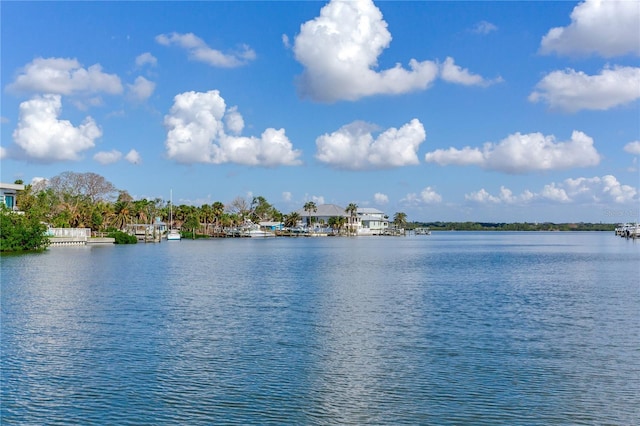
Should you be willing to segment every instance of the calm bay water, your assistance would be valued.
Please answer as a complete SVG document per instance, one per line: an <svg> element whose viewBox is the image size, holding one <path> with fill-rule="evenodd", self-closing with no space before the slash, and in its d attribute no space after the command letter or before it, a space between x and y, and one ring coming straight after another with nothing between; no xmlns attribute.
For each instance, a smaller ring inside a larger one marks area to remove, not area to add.
<svg viewBox="0 0 640 426"><path fill-rule="evenodd" d="M640 425L640 242L626 241L608 233L484 233L444 232L426 236L394 237L188 240L129 246L50 248L46 253L1 257L1 353L2 392L0 424L333 424Z"/></svg>

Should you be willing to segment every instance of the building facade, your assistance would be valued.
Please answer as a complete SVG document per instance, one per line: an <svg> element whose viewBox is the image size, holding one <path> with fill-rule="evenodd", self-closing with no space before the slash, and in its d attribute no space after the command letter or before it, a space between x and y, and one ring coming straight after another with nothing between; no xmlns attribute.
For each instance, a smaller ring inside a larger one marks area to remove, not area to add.
<svg viewBox="0 0 640 426"><path fill-rule="evenodd" d="M389 227L389 223L388 216L383 212L374 208L357 208L358 223L357 234L360 235L384 235Z"/></svg>
<svg viewBox="0 0 640 426"><path fill-rule="evenodd" d="M10 209L14 211L19 211L16 201L18 191L23 191L25 187L23 184L18 184L0 183L0 202Z"/></svg>

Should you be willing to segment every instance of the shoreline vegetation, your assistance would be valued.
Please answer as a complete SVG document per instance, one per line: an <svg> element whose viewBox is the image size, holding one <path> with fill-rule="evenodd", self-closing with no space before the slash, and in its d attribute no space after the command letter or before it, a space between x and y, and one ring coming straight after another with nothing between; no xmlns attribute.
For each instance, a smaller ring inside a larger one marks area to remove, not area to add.
<svg viewBox="0 0 640 426"><path fill-rule="evenodd" d="M288 228L294 228L302 223L308 226L316 224L312 213L316 211L316 203L309 201L303 207L305 216L295 211L288 214L281 213L262 196L247 199L239 197L228 203L216 202L199 206L185 205L173 205L168 201L159 198L134 200L126 190L119 190L102 176L89 172L85 173L65 172L50 179L27 185L17 194L16 201L19 212L9 210L2 203L0 229L0 253L47 250L49 242L46 232L47 228L89 228L93 234L110 234L118 244L135 243L135 237L131 238L124 232L129 225L151 224L161 221L168 227L179 229L184 237L207 238L211 236L211 230L236 227L248 222L257 223L265 221L279 222ZM406 213L396 212L390 222L393 227L411 232L417 228L427 228L433 231L614 231L617 225L606 223L526 223L454 222L408 222ZM350 202L343 216L329 218L327 225L342 235L352 235L357 205ZM19 179L15 184L24 184Z"/></svg>

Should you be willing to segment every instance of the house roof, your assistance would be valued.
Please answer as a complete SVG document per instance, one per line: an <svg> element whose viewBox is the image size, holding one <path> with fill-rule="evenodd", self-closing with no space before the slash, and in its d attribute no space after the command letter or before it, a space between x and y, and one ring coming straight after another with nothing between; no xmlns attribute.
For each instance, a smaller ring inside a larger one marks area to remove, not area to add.
<svg viewBox="0 0 640 426"><path fill-rule="evenodd" d="M358 208L357 211L358 214L368 215L383 214L384 214L384 212L375 208L365 207L361 208Z"/></svg>
<svg viewBox="0 0 640 426"><path fill-rule="evenodd" d="M21 191L25 189L25 186L22 184L1 183L0 183L0 189L5 190L14 190L18 191L19 190Z"/></svg>
<svg viewBox="0 0 640 426"><path fill-rule="evenodd" d="M309 216L316 217L320 217L349 216L345 211L344 207L339 206L334 204L322 204L316 206L317 210L315 211L306 211L302 208L296 211L301 217L305 217Z"/></svg>

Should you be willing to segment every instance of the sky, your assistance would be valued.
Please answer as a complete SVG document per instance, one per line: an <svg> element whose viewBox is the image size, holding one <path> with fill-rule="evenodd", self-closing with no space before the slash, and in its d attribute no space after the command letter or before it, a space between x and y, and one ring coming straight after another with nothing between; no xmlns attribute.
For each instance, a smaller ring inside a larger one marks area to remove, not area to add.
<svg viewBox="0 0 640 426"><path fill-rule="evenodd" d="M68 171L98 173L136 199L173 198L174 204L201 205L262 196L284 214L300 209L306 201L377 208L390 216L403 211L409 221L556 222L618 223L640 220L640 1L409 1L327 1L69 2L1 2L1 102L0 179L9 184L20 178L27 184Z"/></svg>

